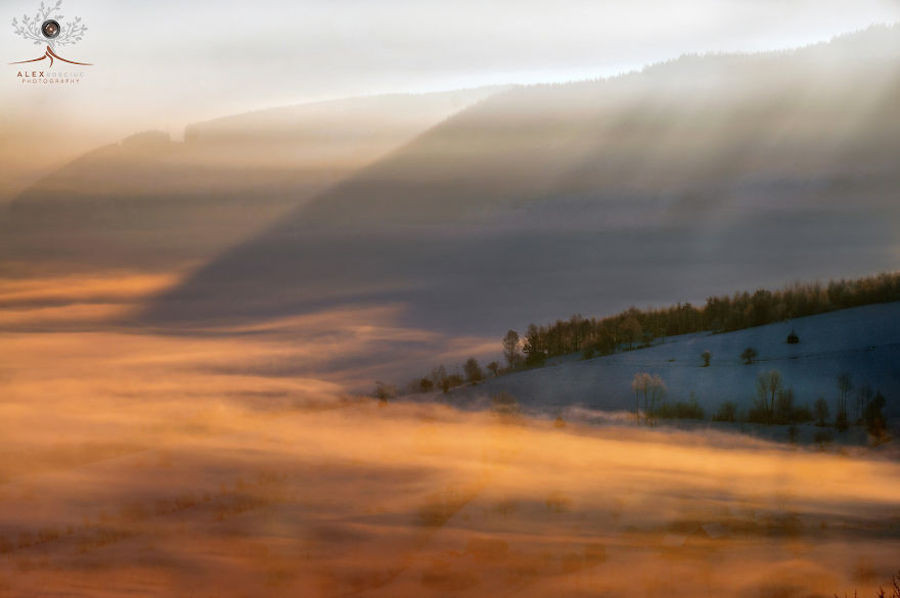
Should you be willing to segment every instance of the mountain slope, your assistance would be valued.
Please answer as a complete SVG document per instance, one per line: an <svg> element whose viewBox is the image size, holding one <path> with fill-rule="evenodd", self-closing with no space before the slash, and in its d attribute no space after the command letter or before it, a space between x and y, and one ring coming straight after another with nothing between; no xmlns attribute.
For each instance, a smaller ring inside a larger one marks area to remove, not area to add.
<svg viewBox="0 0 900 598"><path fill-rule="evenodd" d="M510 89L456 114L397 151L322 194L254 239L226 252L177 289L161 297L142 320L160 323L233 322L311 311L333 304L402 303L410 323L432 329L489 334L574 312L605 313L636 304L690 300L749 286L780 286L793 280L855 275L896 268L900 211L894 197L900 181L896 161L900 148L900 27L877 28L797 51L754 55L687 57L610 80Z"/></svg>
<svg viewBox="0 0 900 598"><path fill-rule="evenodd" d="M67 267L93 268L108 262L133 268L147 261L164 264L187 259L207 258L253 233L287 211L406 142L461 108L496 92L496 87L430 94L373 96L272 109L214 120L187 127L184 143L172 142L165 133L146 132L88 153L33 186L14 200L0 219L0 253L6 262L64 260Z"/></svg>

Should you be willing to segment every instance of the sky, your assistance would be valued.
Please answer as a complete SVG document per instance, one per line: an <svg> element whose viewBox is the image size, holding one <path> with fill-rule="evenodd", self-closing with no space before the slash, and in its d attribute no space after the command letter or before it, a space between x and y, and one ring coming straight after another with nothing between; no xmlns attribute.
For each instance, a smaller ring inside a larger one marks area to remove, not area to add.
<svg viewBox="0 0 900 598"><path fill-rule="evenodd" d="M691 52L758 51L804 45L876 24L900 21L900 0L695 0L691 2L666 0L498 0L494 1L380 0L205 2L118 0L63 0L63 29L69 19L79 15L89 28L82 42L58 50L64 58L91 63L79 85L54 86L21 84L17 66L3 64L0 73L0 160L8 173L0 175L0 199L7 198L38 175L93 147L147 129L165 130L178 139L188 123L269 107L364 94L431 91L507 83L553 82L607 76ZM40 56L41 49L15 35L9 23L13 17L36 11L39 0L1 0L0 19L7 23L0 37L0 55L5 63Z"/></svg>

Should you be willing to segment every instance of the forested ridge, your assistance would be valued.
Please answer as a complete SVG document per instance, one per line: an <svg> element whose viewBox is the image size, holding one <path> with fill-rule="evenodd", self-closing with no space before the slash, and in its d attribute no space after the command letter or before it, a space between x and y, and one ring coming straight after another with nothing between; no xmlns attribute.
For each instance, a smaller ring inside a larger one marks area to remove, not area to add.
<svg viewBox="0 0 900 598"><path fill-rule="evenodd" d="M709 297L703 307L682 303L663 308L640 309L633 307L618 314L603 318L588 318L578 315L546 325L529 325L523 340L524 365L540 365L546 358L580 352L590 357L648 345L656 338L699 332L728 332L852 307L900 300L900 272L892 272L851 280L837 280L826 283L800 283L775 291L760 289L754 292L738 292L733 295Z"/></svg>
<svg viewBox="0 0 900 598"><path fill-rule="evenodd" d="M530 324L522 337L516 330L509 330L502 340L504 364L494 361L486 364L486 372L474 358L468 359L457 372L450 372L440 364L424 377L415 379L406 386L406 392L426 392L436 389L447 390L466 383L476 383L490 376L498 376L529 368L541 367L549 358L578 353L585 359L649 346L658 338L700 332L723 333L854 307L900 300L900 271L849 280L844 279L827 282L797 283L776 291L763 289L709 297L701 308L685 302L662 308L630 308L612 316L587 318L579 314L545 325ZM375 395L384 398L397 392L394 388L379 382L376 386ZM740 357L745 361L754 359L745 352Z"/></svg>

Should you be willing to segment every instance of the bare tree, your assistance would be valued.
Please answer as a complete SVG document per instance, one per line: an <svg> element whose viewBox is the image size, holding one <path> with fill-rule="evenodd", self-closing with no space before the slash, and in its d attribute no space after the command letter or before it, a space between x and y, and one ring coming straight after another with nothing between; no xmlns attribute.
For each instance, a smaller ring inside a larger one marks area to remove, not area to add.
<svg viewBox="0 0 900 598"><path fill-rule="evenodd" d="M374 397L382 403L387 403L388 400L397 396L397 388L394 386L380 381L376 381L375 389L373 393Z"/></svg>
<svg viewBox="0 0 900 598"><path fill-rule="evenodd" d="M780 372L776 370L771 370L768 372L759 374L757 378L756 385L757 395L765 408L769 423L772 423L774 417L776 396L783 386L782 379Z"/></svg>
<svg viewBox="0 0 900 598"><path fill-rule="evenodd" d="M649 401L648 412L652 414L656 411L657 407L661 404L664 397L667 391L667 387L659 375L653 375L651 378L651 382L649 390Z"/></svg>
<svg viewBox="0 0 900 598"><path fill-rule="evenodd" d="M629 345L629 348L633 348L635 342L641 338L642 332L642 328L640 323L634 315L629 315L622 324L622 332L624 339L628 341Z"/></svg>
<svg viewBox="0 0 900 598"><path fill-rule="evenodd" d="M445 387L446 380L448 376L445 368L442 364L433 369L429 377L433 383L434 387L441 388Z"/></svg>
<svg viewBox="0 0 900 598"><path fill-rule="evenodd" d="M666 386L660 376L647 373L648 372L640 372L635 374L632 383L632 389L635 393L635 411L636 419L640 422L640 414L641 400L643 397L644 408L648 417L655 412L657 405L665 395L666 391Z"/></svg>
<svg viewBox="0 0 900 598"><path fill-rule="evenodd" d="M484 379L484 375L482 370L476 359L473 356L466 361L463 367L467 381L471 383L477 383Z"/></svg>
<svg viewBox="0 0 900 598"><path fill-rule="evenodd" d="M521 361L521 355L519 351L519 334L514 330L509 330L503 338L503 346L504 356L510 369L515 369Z"/></svg>
<svg viewBox="0 0 900 598"><path fill-rule="evenodd" d="M633 378L631 386L635 394L635 415L638 422L640 421L640 405L642 393L646 394L646 391L649 379L649 374L641 372L643 373L636 373Z"/></svg>
<svg viewBox="0 0 900 598"><path fill-rule="evenodd" d="M840 430L845 430L849 426L848 407L848 399L853 387L852 379L849 373L845 372L838 375L836 383L839 393L835 421L835 426Z"/></svg>

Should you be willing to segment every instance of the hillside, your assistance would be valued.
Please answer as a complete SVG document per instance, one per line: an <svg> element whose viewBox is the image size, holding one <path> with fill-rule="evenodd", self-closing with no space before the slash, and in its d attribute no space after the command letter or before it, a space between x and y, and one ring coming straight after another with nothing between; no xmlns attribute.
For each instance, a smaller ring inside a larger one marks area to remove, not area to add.
<svg viewBox="0 0 900 598"><path fill-rule="evenodd" d="M687 401L693 396L710 417L724 401L734 401L745 413L755 397L755 380L759 373L777 369L782 375L785 387L794 389L796 404L811 406L817 398L823 397L829 402L833 415L838 394L836 377L845 372L851 375L855 389L867 384L887 397L886 414L894 418L900 414L900 302L854 308L721 334L701 333L664 338L651 347L585 360L575 355L558 359L545 367L502 376L477 385L457 388L446 394L416 395L420 398L436 398L457 405L489 405L489 397L501 391L511 393L525 410L552 415L574 406L603 411L634 410L634 398L630 383L637 372L657 373L667 385L667 401ZM759 353L758 361L746 366L739 356L746 347L754 347ZM786 344L785 339L793 329L799 337L799 344ZM708 350L713 354L709 367L703 367L701 353Z"/></svg>
<svg viewBox="0 0 900 598"><path fill-rule="evenodd" d="M900 27L880 27L796 51L751 55L689 56L614 79L510 89L471 106L296 210L258 236L226 252L146 310L140 321L182 325L241 322L314 312L324 305L361 306L404 305L404 324L451 333L492 335L566 313L608 313L629 306L682 300L698 302L736 288L775 287L800 279L835 278L895 269L900 213L893 194L899 183L895 157L900 151Z"/></svg>
<svg viewBox="0 0 900 598"><path fill-rule="evenodd" d="M400 146L453 113L499 90L488 87L439 93L373 96L270 109L188 125L184 142L175 142L162 132L144 132L86 154L38 182L0 210L0 256L7 270L19 264L62 261L67 272L73 268L163 266L187 260L207 259L248 236L350 174Z"/></svg>

